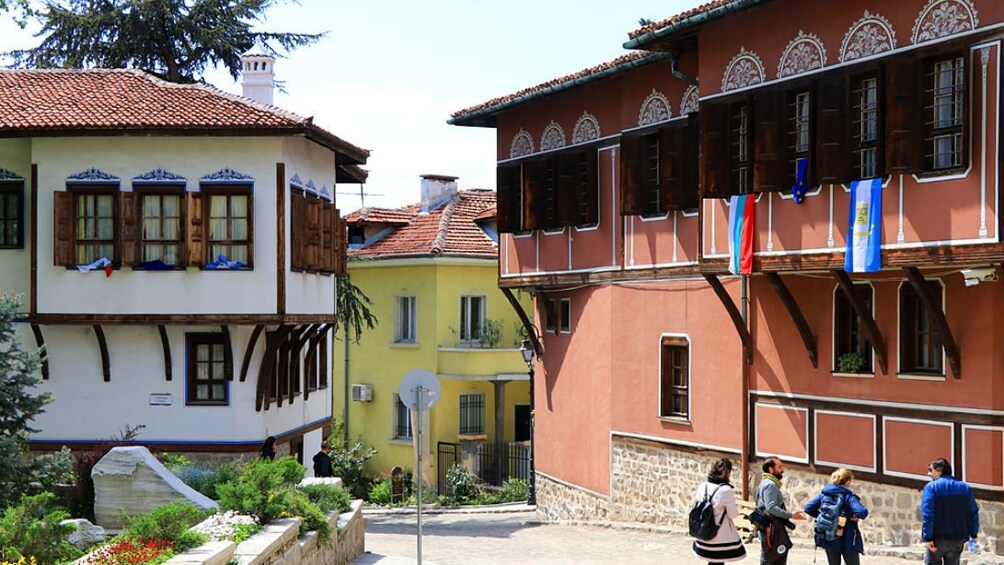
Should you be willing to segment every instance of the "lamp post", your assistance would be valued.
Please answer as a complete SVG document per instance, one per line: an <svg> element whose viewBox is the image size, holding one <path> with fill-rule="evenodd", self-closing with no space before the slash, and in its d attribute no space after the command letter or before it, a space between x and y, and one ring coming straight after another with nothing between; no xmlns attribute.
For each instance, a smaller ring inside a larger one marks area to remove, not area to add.
<svg viewBox="0 0 1004 565"><path fill-rule="evenodd" d="M530 441L529 464L529 476L528 497L527 501L529 505L536 505L535 479L535 468L534 463L535 441L534 435L535 419L534 374L534 357L535 353L532 345L530 339L524 339L521 346L520 351L527 365L529 378L530 410L530 424L529 435Z"/></svg>

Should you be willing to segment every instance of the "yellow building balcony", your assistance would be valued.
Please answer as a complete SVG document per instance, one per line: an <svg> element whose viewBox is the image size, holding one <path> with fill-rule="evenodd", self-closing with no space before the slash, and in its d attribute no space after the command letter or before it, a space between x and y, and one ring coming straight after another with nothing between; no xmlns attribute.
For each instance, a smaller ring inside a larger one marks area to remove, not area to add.
<svg viewBox="0 0 1004 565"><path fill-rule="evenodd" d="M439 346L438 351L437 372L440 378L460 380L481 380L485 381L500 380L528 380L527 368L519 349L512 348L502 349L495 349L471 347L449 347Z"/></svg>

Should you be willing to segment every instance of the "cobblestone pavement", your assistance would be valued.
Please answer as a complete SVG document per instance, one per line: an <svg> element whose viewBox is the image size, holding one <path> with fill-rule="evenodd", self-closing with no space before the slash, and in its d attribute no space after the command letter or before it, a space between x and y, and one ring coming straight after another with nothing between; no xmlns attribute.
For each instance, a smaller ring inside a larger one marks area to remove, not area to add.
<svg viewBox="0 0 1004 565"><path fill-rule="evenodd" d="M430 565L513 564L537 564L546 565L569 564L584 565L626 563L643 565L672 563L689 564L701 563L692 552L690 539L683 535L606 527L571 525L537 524L533 511L503 514L444 514L423 516L423 563ZM366 548L370 553L357 560L355 564L403 565L416 563L416 528L414 515L367 515ZM902 565L920 560L910 561L898 558L866 555L861 562L871 565ZM807 565L813 562L812 549L795 547L788 565ZM749 555L743 563L758 564L758 546L747 546ZM820 551L817 562L826 563L825 555Z"/></svg>

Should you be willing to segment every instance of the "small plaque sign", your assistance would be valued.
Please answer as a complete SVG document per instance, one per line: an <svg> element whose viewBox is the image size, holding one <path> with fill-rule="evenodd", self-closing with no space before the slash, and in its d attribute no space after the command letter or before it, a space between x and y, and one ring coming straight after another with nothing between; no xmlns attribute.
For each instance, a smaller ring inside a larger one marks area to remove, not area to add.
<svg viewBox="0 0 1004 565"><path fill-rule="evenodd" d="M173 404L172 393L151 393L149 399L149 405L154 406L170 406Z"/></svg>

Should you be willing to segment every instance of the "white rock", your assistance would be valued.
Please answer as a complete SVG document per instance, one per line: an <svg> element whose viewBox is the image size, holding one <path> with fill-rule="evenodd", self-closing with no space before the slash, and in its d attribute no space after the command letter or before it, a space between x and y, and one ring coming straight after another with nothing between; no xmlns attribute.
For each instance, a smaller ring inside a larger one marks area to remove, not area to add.
<svg viewBox="0 0 1004 565"><path fill-rule="evenodd" d="M338 477L305 477L299 485L301 487L322 484L341 487L343 484L342 479Z"/></svg>
<svg viewBox="0 0 1004 565"><path fill-rule="evenodd" d="M81 549L86 549L96 544L104 542L106 538L106 533L104 528L96 525L85 519L70 519L60 522L61 525L70 524L75 525L77 529L67 537L67 541Z"/></svg>

